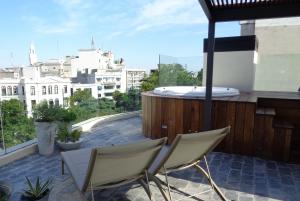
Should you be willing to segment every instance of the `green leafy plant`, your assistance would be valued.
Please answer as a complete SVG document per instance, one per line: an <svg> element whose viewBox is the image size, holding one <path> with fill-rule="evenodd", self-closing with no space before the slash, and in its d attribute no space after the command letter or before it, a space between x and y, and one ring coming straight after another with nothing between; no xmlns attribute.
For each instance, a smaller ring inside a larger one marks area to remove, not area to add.
<svg viewBox="0 0 300 201"><path fill-rule="evenodd" d="M75 142L79 140L82 132L78 130L75 130L70 133L70 137L72 142Z"/></svg>
<svg viewBox="0 0 300 201"><path fill-rule="evenodd" d="M44 197L50 192L51 188L52 181L53 180L49 179L44 182L41 182L39 176L36 180L34 185L33 182L30 181L28 177L26 177L27 185L27 189L25 189L23 195L22 194L23 199L31 201L35 201L40 199Z"/></svg>
<svg viewBox="0 0 300 201"><path fill-rule="evenodd" d="M57 115L59 114L59 110L62 109L58 106L53 106L48 104L47 101L42 101L42 102L36 105L33 110L33 116L35 120L35 121L40 122L52 122L56 120L57 120Z"/></svg>
<svg viewBox="0 0 300 201"><path fill-rule="evenodd" d="M70 122L74 121L78 118L77 117L76 113L69 109L60 108L58 112L57 110L56 119L56 120L69 123Z"/></svg>
<svg viewBox="0 0 300 201"><path fill-rule="evenodd" d="M58 128L57 137L59 141L63 142L67 142L68 140L69 133L68 132L67 125L64 123L60 123L62 124L59 124Z"/></svg>
<svg viewBox="0 0 300 201"><path fill-rule="evenodd" d="M76 130L69 132L67 126L69 124L63 123L59 124L59 126L57 136L58 140L62 142L77 142L80 138L82 132L78 130Z"/></svg>

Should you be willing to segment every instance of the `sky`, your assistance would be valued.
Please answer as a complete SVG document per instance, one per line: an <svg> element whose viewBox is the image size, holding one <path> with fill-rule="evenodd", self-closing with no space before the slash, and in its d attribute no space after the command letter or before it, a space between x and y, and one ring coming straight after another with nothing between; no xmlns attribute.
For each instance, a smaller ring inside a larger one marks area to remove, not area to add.
<svg viewBox="0 0 300 201"><path fill-rule="evenodd" d="M0 0L0 26L0 67L8 67L12 65L22 65L27 66L29 62L28 55L31 42L35 45L39 61L71 55L78 55L77 50L81 48L89 48L92 36L97 47L105 51L112 50L116 58L123 58L127 66L133 68L142 68L151 69L157 66L159 54L177 57L199 58L199 65L202 64L203 46L203 39L207 37L207 20L197 0L82 0L28 0L24 1L18 0ZM220 37L239 35L240 29L238 22L217 24L216 35Z"/></svg>

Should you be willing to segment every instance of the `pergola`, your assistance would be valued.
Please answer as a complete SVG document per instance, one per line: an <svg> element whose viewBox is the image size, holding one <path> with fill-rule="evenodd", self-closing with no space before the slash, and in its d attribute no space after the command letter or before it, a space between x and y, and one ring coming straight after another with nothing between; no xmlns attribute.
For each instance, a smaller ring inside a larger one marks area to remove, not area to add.
<svg viewBox="0 0 300 201"><path fill-rule="evenodd" d="M205 130L211 129L212 115L212 91L213 69L214 52L215 40L215 26L216 22L222 22L235 21L248 20L267 19L272 18L295 17L300 16L300 0L198 0L201 6L209 21L208 30L208 39L207 60L206 83L206 94L204 112L204 126Z"/></svg>

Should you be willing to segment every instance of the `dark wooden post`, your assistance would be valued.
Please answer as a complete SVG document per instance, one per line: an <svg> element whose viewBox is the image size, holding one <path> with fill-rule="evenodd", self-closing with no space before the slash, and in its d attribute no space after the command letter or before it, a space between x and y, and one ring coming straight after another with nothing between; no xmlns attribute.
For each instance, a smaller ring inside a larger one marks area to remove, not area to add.
<svg viewBox="0 0 300 201"><path fill-rule="evenodd" d="M208 42L207 57L206 76L206 92L204 112L204 130L210 130L212 127L212 90L213 70L214 53L215 39L215 21L211 20L209 20L208 35Z"/></svg>

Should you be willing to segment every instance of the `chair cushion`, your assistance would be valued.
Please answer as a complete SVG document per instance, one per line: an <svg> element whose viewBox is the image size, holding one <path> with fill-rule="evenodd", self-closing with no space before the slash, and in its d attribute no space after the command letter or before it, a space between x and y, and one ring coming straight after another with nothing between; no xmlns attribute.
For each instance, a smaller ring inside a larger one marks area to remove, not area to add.
<svg viewBox="0 0 300 201"><path fill-rule="evenodd" d="M62 158L75 181L76 185L81 191L84 184L87 172L90 159L91 155L91 149L81 149L79 150L72 151L66 152L61 152Z"/></svg>

